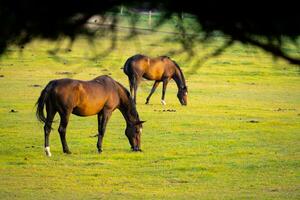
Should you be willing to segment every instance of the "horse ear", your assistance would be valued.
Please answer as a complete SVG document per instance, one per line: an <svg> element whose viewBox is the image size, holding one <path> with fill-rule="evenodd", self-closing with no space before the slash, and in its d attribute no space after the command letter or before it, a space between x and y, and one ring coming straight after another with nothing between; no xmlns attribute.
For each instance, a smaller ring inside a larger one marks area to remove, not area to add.
<svg viewBox="0 0 300 200"><path fill-rule="evenodd" d="M138 121L134 124L137 125L142 124L147 121Z"/></svg>

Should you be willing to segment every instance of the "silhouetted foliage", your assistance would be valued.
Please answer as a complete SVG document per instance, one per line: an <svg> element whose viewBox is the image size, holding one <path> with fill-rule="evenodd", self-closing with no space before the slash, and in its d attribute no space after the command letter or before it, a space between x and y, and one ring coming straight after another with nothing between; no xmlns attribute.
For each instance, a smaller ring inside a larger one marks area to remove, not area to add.
<svg viewBox="0 0 300 200"><path fill-rule="evenodd" d="M266 3L251 1L241 1L237 2L217 1L211 0L204 3L190 0L180 1L161 0L145 1L141 2L137 0L128 1L114 0L101 0L95 1L73 0L63 0L59 1L55 0L48 1L34 0L21 1L15 0L1 0L0 7L0 54L3 54L9 45L14 44L21 46L25 45L35 38L44 38L56 40L62 36L66 36L70 37L72 43L77 35L83 34L93 36L95 32L83 28L90 17L97 14L102 15L108 12L116 11L117 14L121 5L141 11L148 10L158 10L163 13L159 21L155 26L159 26L176 14L180 20L182 13L187 13L195 16L201 28L201 34L205 36L200 38L196 35L190 35L186 33L186 28L179 23L177 27L182 36L180 40L185 50L192 55L193 53L190 47L194 43L190 41L206 41L215 31L219 31L229 38L225 46L217 50L215 54L219 54L222 50L231 45L237 40L245 44L250 44L261 48L277 57L281 57L294 64L300 64L300 60L299 56L291 55L287 54L283 48L286 42L294 44L298 52L299 46L300 24L300 13L296 3L286 2L280 3L274 2ZM109 29L114 32L117 18L113 18ZM136 23L139 17L133 16L131 21L133 27ZM132 37L138 32L133 28L131 32ZM116 38L112 36L112 41Z"/></svg>

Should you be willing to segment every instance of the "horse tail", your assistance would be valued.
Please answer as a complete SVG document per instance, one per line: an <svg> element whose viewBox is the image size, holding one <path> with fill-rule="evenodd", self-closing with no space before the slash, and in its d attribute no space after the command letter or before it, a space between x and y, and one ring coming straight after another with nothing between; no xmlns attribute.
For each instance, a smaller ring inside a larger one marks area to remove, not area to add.
<svg viewBox="0 0 300 200"><path fill-rule="evenodd" d="M127 59L125 63L123 69L123 71L128 77L130 65L131 63L132 57L131 57Z"/></svg>
<svg viewBox="0 0 300 200"><path fill-rule="evenodd" d="M39 121L42 122L46 123L46 118L44 112L44 106L47 101L49 98L50 91L54 88L55 84L55 81L52 81L47 84L47 85L42 91L40 96L37 102L36 103L37 108L36 111L36 116Z"/></svg>
<svg viewBox="0 0 300 200"><path fill-rule="evenodd" d="M123 69L124 73L128 76L130 87L133 87L136 83L136 78L134 74L134 71L132 66L132 62L135 60L137 55L135 56L133 56L127 59L124 65Z"/></svg>

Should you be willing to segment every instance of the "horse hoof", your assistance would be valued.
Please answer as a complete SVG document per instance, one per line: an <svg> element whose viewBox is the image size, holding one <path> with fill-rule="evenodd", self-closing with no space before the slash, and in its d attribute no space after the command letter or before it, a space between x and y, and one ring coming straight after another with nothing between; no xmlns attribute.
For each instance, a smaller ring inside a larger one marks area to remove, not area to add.
<svg viewBox="0 0 300 200"><path fill-rule="evenodd" d="M52 155L50 151L50 147L48 146L49 147L45 147L45 150L46 156L51 157Z"/></svg>
<svg viewBox="0 0 300 200"><path fill-rule="evenodd" d="M51 153L47 153L46 151L46 156L49 157L53 156L52 155Z"/></svg>
<svg viewBox="0 0 300 200"><path fill-rule="evenodd" d="M137 152L142 152L142 150L138 147L134 147L136 148L132 148L132 151Z"/></svg>
<svg viewBox="0 0 300 200"><path fill-rule="evenodd" d="M72 154L72 152L68 150L64 150L64 153L68 154Z"/></svg>
<svg viewBox="0 0 300 200"><path fill-rule="evenodd" d="M102 153L102 149L101 149L97 151L99 152L97 153L101 154Z"/></svg>
<svg viewBox="0 0 300 200"><path fill-rule="evenodd" d="M145 104L149 104L149 101L146 101Z"/></svg>
<svg viewBox="0 0 300 200"><path fill-rule="evenodd" d="M51 157L52 156L51 152L50 154L46 153L47 158L48 157Z"/></svg>
<svg viewBox="0 0 300 200"><path fill-rule="evenodd" d="M72 154L72 152L68 149L63 149L63 152L66 154Z"/></svg>
<svg viewBox="0 0 300 200"><path fill-rule="evenodd" d="M161 100L161 104L164 105L166 105L166 102L163 100Z"/></svg>

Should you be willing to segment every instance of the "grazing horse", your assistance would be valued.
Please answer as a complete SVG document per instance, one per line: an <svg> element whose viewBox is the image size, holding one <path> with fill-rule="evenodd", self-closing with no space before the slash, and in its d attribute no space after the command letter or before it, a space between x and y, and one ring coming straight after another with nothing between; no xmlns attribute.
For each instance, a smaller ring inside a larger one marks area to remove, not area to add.
<svg viewBox="0 0 300 200"><path fill-rule="evenodd" d="M69 120L70 113L80 116L85 116L98 115L98 140L97 144L98 152L102 153L102 143L107 123L113 111L117 108L119 109L126 121L127 126L125 132L133 151L141 151L140 148L142 125L144 121L140 121L137 110L128 90L119 83L108 76L99 76L92 80L88 81L69 79L60 79L50 81L47 86L43 89L39 98L36 104L37 106L36 115L39 120L44 123L45 151L47 156L51 156L49 141L49 137L53 120L56 113L58 112L60 116L60 124L58 129L64 153L70 153L66 140L66 130ZM44 106L46 105L47 116L44 115Z"/></svg>
<svg viewBox="0 0 300 200"><path fill-rule="evenodd" d="M129 81L131 95L136 103L136 96L138 85L141 81L142 77L148 80L155 80L154 84L149 95L146 100L146 104L148 104L151 97L160 82L163 82L162 94L161 103L166 106L165 97L165 93L168 82L172 79L176 82L178 89L177 97L182 105L187 105L187 88L184 76L180 68L177 63L173 60L166 56L160 56L155 58L151 58L147 56L138 54L127 59L123 68L124 72L128 77Z"/></svg>

